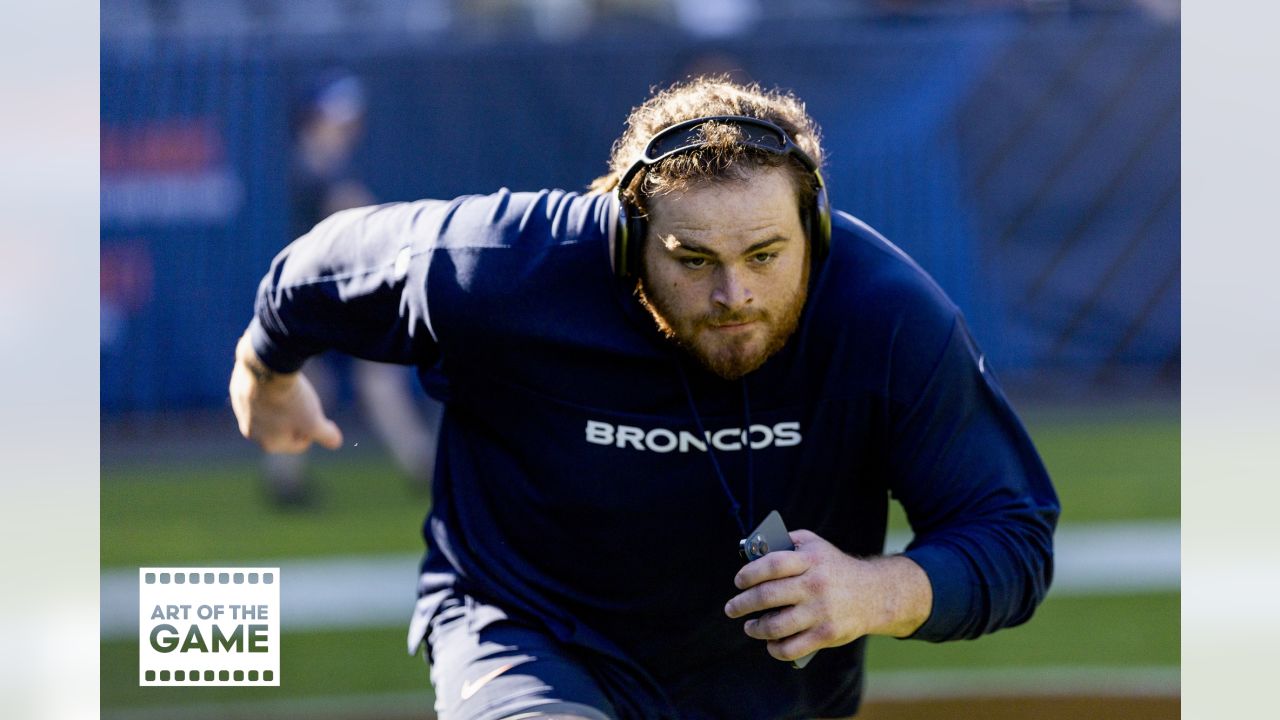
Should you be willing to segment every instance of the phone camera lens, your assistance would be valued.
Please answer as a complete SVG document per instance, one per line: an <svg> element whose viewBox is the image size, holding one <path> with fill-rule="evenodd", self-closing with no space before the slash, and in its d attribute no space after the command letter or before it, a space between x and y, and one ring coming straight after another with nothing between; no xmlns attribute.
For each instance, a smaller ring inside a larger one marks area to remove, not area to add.
<svg viewBox="0 0 1280 720"><path fill-rule="evenodd" d="M758 556L763 556L769 552L769 547L766 539L761 535L756 535L753 539L751 544L753 553Z"/></svg>

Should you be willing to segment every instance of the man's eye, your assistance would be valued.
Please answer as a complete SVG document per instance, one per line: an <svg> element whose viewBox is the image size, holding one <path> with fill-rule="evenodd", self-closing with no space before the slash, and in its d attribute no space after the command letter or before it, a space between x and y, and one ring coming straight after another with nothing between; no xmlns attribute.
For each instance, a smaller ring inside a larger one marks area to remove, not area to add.
<svg viewBox="0 0 1280 720"><path fill-rule="evenodd" d="M706 259L701 257L685 257L679 261L686 267L692 269L698 269L704 267L706 264Z"/></svg>
<svg viewBox="0 0 1280 720"><path fill-rule="evenodd" d="M778 256L778 252L763 252L755 254L752 258L753 262L757 264L766 264L774 260Z"/></svg>

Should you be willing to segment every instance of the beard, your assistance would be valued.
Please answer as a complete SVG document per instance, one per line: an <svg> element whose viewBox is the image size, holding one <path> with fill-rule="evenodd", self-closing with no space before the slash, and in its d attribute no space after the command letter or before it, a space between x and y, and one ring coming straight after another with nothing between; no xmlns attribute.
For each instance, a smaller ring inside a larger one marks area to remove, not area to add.
<svg viewBox="0 0 1280 720"><path fill-rule="evenodd" d="M743 310L691 315L677 311L663 295L647 287L643 279L638 282L636 292L641 303L653 318L662 335L691 354L707 370L727 380L736 380L757 369L786 345L796 329L807 298L808 268L806 264L803 276L794 294L779 307L771 310L751 308ZM754 322L751 332L721 336L716 326Z"/></svg>

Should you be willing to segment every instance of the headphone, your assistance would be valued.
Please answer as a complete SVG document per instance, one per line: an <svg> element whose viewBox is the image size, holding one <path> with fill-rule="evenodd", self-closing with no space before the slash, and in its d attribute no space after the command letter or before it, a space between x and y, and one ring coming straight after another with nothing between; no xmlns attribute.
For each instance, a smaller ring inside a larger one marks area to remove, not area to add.
<svg viewBox="0 0 1280 720"><path fill-rule="evenodd" d="M821 260L829 252L831 233L831 210L825 184L815 161L799 147L781 127L767 120L739 115L720 115L697 118L677 123L660 131L649 140L641 156L622 176L615 190L617 210L614 256L614 273L623 280L637 277L641 266L643 245L647 232L647 217L624 198L624 191L639 172L672 156L693 151L705 146L700 130L703 125L712 121L736 126L742 134L740 145L773 155L794 157L812 176L815 193L812 203L801 209L801 217L805 232L810 241L815 260Z"/></svg>

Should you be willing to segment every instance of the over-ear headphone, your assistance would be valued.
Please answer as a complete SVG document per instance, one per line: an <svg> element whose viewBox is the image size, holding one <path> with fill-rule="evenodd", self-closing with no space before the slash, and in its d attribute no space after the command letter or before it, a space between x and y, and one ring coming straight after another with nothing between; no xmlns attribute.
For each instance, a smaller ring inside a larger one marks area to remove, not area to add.
<svg viewBox="0 0 1280 720"><path fill-rule="evenodd" d="M775 155L795 157L812 175L815 191L812 203L801 209L801 218L815 260L821 260L829 252L831 232L831 212L828 196L820 170L812 158L797 146L787 133L777 125L764 119L733 115L721 115L697 118L672 125L660 131L648 142L642 155L622 176L615 190L615 197L618 204L614 254L614 269L617 277L630 280L638 275L641 264L644 240L647 232L647 218L626 199L624 191L639 172L669 157L701 148L705 144L699 131L704 124L712 121L732 125L741 131L740 145Z"/></svg>

